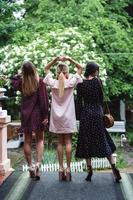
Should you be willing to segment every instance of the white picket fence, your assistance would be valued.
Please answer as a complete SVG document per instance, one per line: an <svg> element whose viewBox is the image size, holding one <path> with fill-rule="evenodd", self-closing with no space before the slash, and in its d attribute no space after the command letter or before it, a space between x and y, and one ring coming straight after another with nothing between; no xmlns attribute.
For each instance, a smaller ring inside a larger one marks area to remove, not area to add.
<svg viewBox="0 0 133 200"><path fill-rule="evenodd" d="M110 168L110 165L107 159L105 158L93 158L92 161L92 167L95 169L101 169ZM73 162L71 164L71 171L74 172L82 172L86 170L86 163L84 159L83 161ZM48 172L54 172L58 171L59 167L59 164L57 163L53 164L42 164L41 167L41 171ZM28 166L27 165L23 165L22 168L23 171L27 171L28 170ZM117 154L113 154L113 156L115 160L116 163ZM66 168L66 164L65 162L65 166Z"/></svg>

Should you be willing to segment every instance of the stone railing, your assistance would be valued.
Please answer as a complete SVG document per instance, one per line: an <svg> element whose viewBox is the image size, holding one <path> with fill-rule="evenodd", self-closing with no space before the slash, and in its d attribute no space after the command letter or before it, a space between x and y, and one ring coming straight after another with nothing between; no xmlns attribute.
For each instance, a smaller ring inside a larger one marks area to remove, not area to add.
<svg viewBox="0 0 133 200"><path fill-rule="evenodd" d="M7 126L10 121L11 121L11 118L8 114L7 116L7 112L6 110L2 110L1 106L0 108L0 176L7 176L6 174L12 171L13 169L11 167L10 163L10 159L7 158Z"/></svg>

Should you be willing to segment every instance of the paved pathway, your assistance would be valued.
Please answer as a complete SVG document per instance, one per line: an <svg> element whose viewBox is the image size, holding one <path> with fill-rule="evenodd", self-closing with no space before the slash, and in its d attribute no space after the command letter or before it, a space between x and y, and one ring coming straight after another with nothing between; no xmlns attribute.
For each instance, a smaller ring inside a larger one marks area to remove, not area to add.
<svg viewBox="0 0 133 200"><path fill-rule="evenodd" d="M94 173L93 177L92 182L86 182L84 179L87 173L73 173L72 182L58 182L58 173L43 173L40 181L32 181L28 176L28 172L23 173L19 172L14 172L0 188L0 200L90 200L128 200L133 200L133 174L128 174L122 173L123 181L119 184L114 182L113 177L111 173Z"/></svg>

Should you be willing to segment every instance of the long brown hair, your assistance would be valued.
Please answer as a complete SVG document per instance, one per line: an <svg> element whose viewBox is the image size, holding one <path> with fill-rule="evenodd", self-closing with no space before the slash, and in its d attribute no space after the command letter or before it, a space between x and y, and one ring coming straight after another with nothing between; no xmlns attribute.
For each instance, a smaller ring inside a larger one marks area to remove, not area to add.
<svg viewBox="0 0 133 200"><path fill-rule="evenodd" d="M22 68L22 91L24 96L27 96L31 95L35 92L36 92L39 85L39 77L35 67L36 66L32 65L34 64L28 61L27 61L23 63Z"/></svg>
<svg viewBox="0 0 133 200"><path fill-rule="evenodd" d="M65 75L67 79L68 78L69 70L68 71L68 66L63 63L59 63L57 67L57 78L59 82L59 97L62 97L64 95L65 81L65 77L64 77Z"/></svg>

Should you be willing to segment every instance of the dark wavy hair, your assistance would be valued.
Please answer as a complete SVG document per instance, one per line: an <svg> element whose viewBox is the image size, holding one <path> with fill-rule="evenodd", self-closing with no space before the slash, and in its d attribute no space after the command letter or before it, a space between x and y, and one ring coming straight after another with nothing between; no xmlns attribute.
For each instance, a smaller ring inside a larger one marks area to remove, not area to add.
<svg viewBox="0 0 133 200"><path fill-rule="evenodd" d="M90 75L95 73L97 70L99 73L99 65L93 61L88 61L90 62L87 62L85 71L84 75L86 78Z"/></svg>

